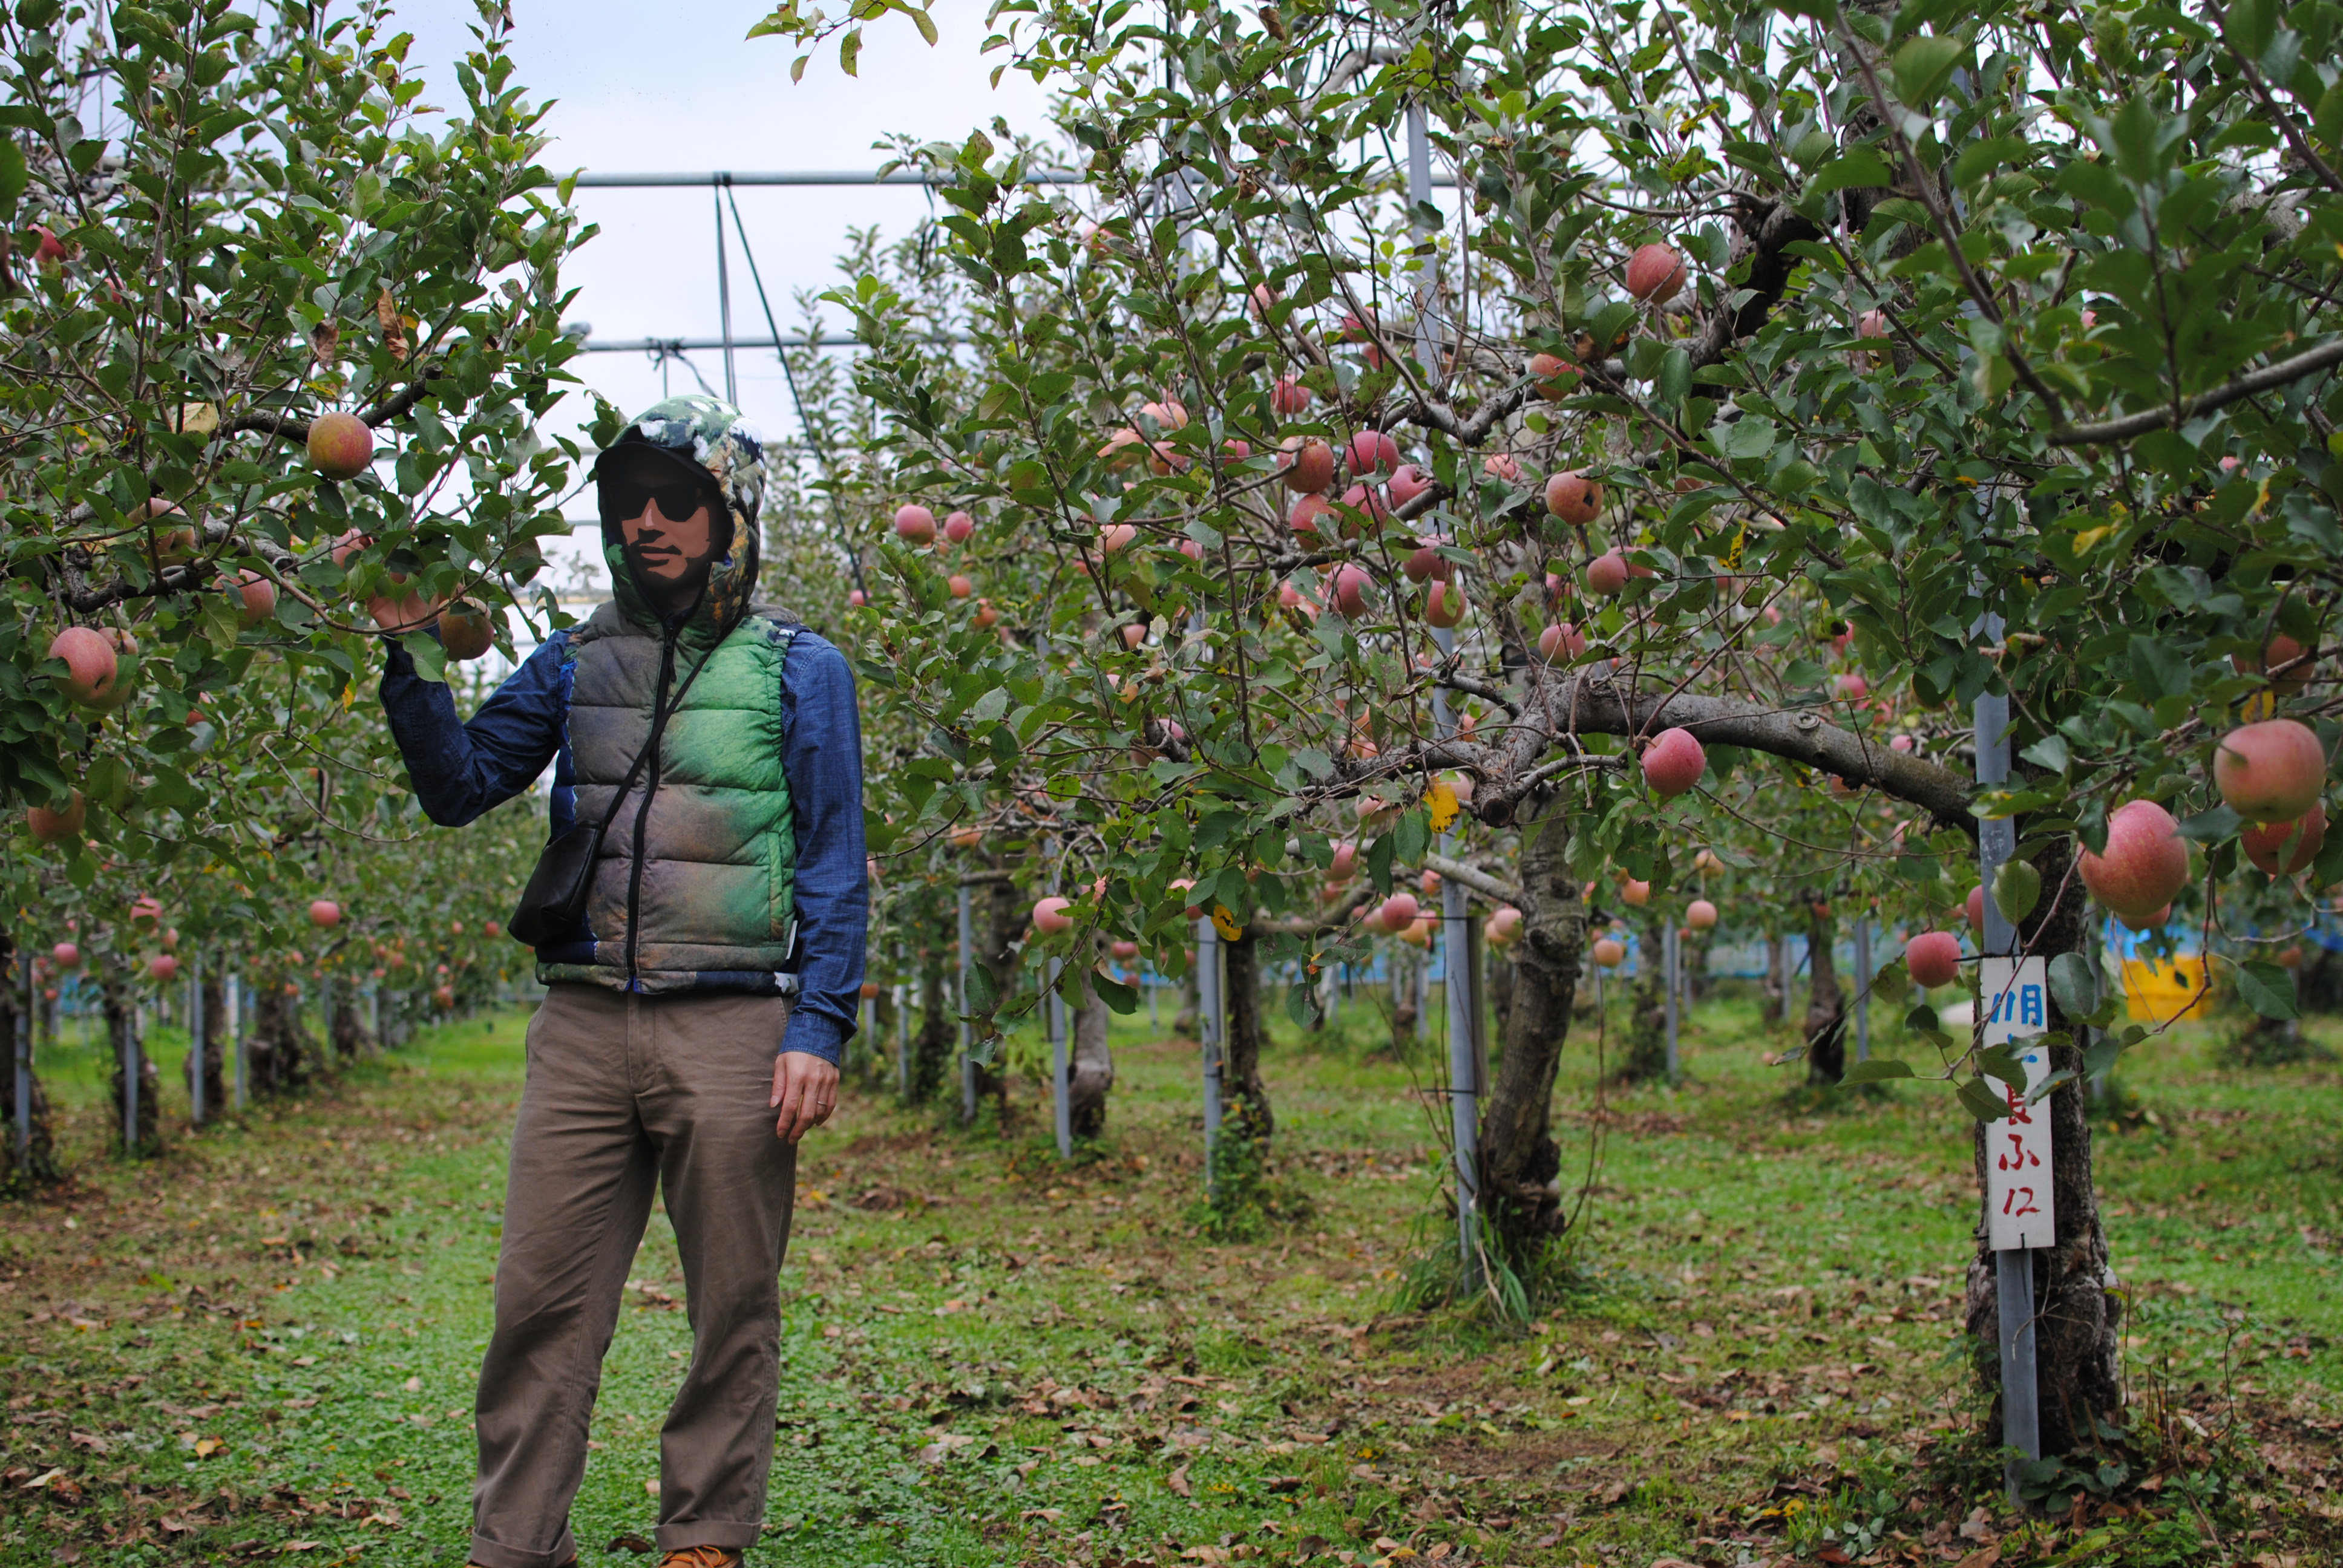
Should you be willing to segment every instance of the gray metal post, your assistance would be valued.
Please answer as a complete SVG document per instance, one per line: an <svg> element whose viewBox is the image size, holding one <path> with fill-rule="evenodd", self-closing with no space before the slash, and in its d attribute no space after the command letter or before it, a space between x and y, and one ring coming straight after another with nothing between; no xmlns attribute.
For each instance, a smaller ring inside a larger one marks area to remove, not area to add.
<svg viewBox="0 0 2343 1568"><path fill-rule="evenodd" d="M137 1134L144 1005L133 1009L132 1026L122 1050L122 1064L125 1074L124 1115L124 1139L126 1157L135 1155L138 1146Z"/></svg>
<svg viewBox="0 0 2343 1568"><path fill-rule="evenodd" d="M1057 988L1062 973L1062 961L1052 957L1047 964L1049 992L1044 1001L1053 1057L1052 1077L1054 1127L1059 1151L1062 1159L1071 1159L1072 1152L1071 1095L1071 1062L1067 1032L1067 1010Z"/></svg>
<svg viewBox="0 0 2343 1568"><path fill-rule="evenodd" d="M1672 1086L1679 1080L1679 995L1680 943L1678 930L1672 921L1664 927L1663 944L1666 1077Z"/></svg>
<svg viewBox="0 0 2343 1568"><path fill-rule="evenodd" d="M964 1020L960 1028L963 1121L973 1122L977 1112L977 1065L973 1057L973 1022L968 1020L968 978L972 958L973 939L970 889L964 883L958 890L957 906L959 957L958 1008Z"/></svg>
<svg viewBox="0 0 2343 1568"><path fill-rule="evenodd" d="M1222 1067L1224 1043L1223 968L1219 937L1208 916L1197 922L1199 1030L1201 1037L1203 1110L1208 1168L1211 1153L1220 1130L1223 1115Z"/></svg>
<svg viewBox="0 0 2343 1568"><path fill-rule="evenodd" d="M722 201L722 188L728 177L720 173L711 178L711 192L714 206L718 248L719 313L727 402L738 406L737 382L729 289L729 264Z"/></svg>
<svg viewBox="0 0 2343 1568"><path fill-rule="evenodd" d="M246 1108L247 1091L245 1041L242 1025L242 997L240 977L232 972L226 979L225 989L226 1047L232 1062L234 1105L239 1111Z"/></svg>
<svg viewBox="0 0 2343 1568"><path fill-rule="evenodd" d="M1482 1087L1474 1013L1475 992L1469 912L1463 884L1450 878L1442 883L1443 916L1441 933L1449 1028L1449 1075L1460 1260L1465 1269L1477 1280L1479 1170L1477 1152L1477 1108Z"/></svg>
<svg viewBox="0 0 2343 1568"><path fill-rule="evenodd" d="M1861 1062L1868 1060L1870 1046L1868 1010L1869 990L1873 980L1869 924L1866 917L1856 920L1854 933L1855 964L1857 975L1857 987L1855 1002L1855 1061Z"/></svg>
<svg viewBox="0 0 2343 1568"><path fill-rule="evenodd" d="M39 997L34 984L31 955L19 950L19 979L25 1003L17 1012L14 1042L15 1070L14 1097L15 1164L20 1181L24 1180L29 1157L31 1103L32 1019Z"/></svg>
<svg viewBox="0 0 2343 1568"><path fill-rule="evenodd" d="M190 1120L192 1125L200 1127L206 1120L205 1084L206 1052L204 1037L206 1023L202 987L203 967L202 950L198 944L191 953L190 1016Z"/></svg>
<svg viewBox="0 0 2343 1568"><path fill-rule="evenodd" d="M2022 1248L1996 1251L2004 1448L2011 1453L2005 1469L2006 1492L2012 1505L2022 1505L2021 1466L2041 1457L2030 1251ZM1983 954L1995 957L2016 957L2018 935L1990 896L1996 872L2016 853L2015 821L2002 819L1979 821L1980 879L1985 889ZM2006 781L2010 764L2007 697L1986 693L1976 699L1974 708L1975 778L1982 787ZM1977 628L1987 642L2000 638L2005 626L1998 615L1987 614Z"/></svg>

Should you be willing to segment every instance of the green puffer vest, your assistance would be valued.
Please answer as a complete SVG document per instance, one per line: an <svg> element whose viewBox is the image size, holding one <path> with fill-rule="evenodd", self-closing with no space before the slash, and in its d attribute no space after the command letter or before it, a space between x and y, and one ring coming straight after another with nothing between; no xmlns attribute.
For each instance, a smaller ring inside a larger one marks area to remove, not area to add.
<svg viewBox="0 0 2343 1568"><path fill-rule="evenodd" d="M669 691L681 684L705 653L708 660L668 723L660 748L613 816L603 842L587 911L592 941L541 950L538 971L541 981L584 981L614 989L655 993L690 990L777 991L792 941L796 835L785 770L782 669L795 628L761 614L749 614L709 651L688 635L676 647ZM571 682L568 723L579 822L599 822L649 733L664 638L614 603L605 603L571 637L568 656Z"/></svg>

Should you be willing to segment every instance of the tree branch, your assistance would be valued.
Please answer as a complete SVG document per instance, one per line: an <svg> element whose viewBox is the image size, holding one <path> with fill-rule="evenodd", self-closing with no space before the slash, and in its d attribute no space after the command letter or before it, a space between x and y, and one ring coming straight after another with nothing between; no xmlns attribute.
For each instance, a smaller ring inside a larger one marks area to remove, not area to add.
<svg viewBox="0 0 2343 1568"><path fill-rule="evenodd" d="M2054 446L2075 446L2126 440L2163 427L2176 427L2196 415L2291 382L2343 363L2343 337L2338 337L2301 354L2247 374L2227 384L2180 404L2177 407L2165 407L2120 418L2083 426L2061 426L2049 432L2047 438Z"/></svg>
<svg viewBox="0 0 2343 1568"><path fill-rule="evenodd" d="M1469 864L1437 853L1427 853L1423 864L1445 879L1453 880L1503 904L1518 906L1523 900L1523 895L1517 887Z"/></svg>

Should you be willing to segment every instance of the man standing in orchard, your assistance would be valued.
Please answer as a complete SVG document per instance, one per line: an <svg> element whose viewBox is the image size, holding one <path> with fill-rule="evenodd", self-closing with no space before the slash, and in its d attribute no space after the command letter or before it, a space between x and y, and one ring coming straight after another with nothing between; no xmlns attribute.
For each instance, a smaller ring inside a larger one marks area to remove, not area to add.
<svg viewBox="0 0 2343 1568"><path fill-rule="evenodd" d="M729 1568L758 1537L764 1513L778 1392L779 1274L791 1215L797 1141L834 1110L841 1048L855 1028L868 914L859 722L850 667L836 648L777 609L754 606L763 453L737 410L710 397L661 401L600 454L594 469L614 597L581 626L552 635L468 722L395 643L380 694L424 810L442 826L463 825L554 770L546 879L571 829L599 829L575 839L583 918L536 935L538 971L548 992L528 1030L527 1077L512 1144L494 1322L476 1402L479 1463L470 1561L480 1568L566 1568L578 1554L567 1516L582 1476L599 1372L654 1195L661 1187L686 1278L694 1349L662 1433L659 1543L669 1568Z"/></svg>

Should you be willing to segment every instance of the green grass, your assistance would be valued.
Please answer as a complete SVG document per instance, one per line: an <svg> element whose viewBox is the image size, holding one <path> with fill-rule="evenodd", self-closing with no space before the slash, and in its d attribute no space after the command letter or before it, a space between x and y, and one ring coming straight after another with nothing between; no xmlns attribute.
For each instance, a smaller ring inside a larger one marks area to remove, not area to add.
<svg viewBox="0 0 2343 1568"><path fill-rule="evenodd" d="M1884 1561L1946 1561L1931 1544L1993 1496L1963 1494L1955 1453L1976 1420L1956 1329L1975 1210L1966 1119L1946 1097L1913 1087L1811 1101L1762 1059L1788 1042L1729 997L1696 1010L1685 1035L1686 1086L1603 1095L1604 1160L1564 1296L1523 1331L1469 1315L1392 1314L1402 1271L1445 1226L1433 1040L1393 1060L1381 1018L1361 1000L1331 1033L1305 1039L1279 1015L1269 1061L1284 1217L1249 1242L1214 1244L1196 1230L1202 1158L1195 1051L1120 1020L1110 1135L1069 1168L1051 1148L1046 1099L1021 1080L1008 1126L965 1131L867 1085L808 1147L785 1292L784 1379L769 1536L752 1562L821 1564L1378 1560L1559 1563L1761 1561L1885 1513ZM106 1152L101 1062L61 1050L42 1061L65 1111L71 1190L0 1211L0 1382L6 1394L0 1562L235 1560L299 1547L298 1562L454 1563L469 1529L470 1391L486 1332L522 1018L451 1023L313 1093L193 1137L175 1122L165 1158L129 1167ZM2329 1062L2247 1072L2223 1068L2212 1024L2144 1046L2125 1059L2121 1114L2096 1140L2114 1259L2137 1303L2127 1354L2217 1431L2235 1400L2244 1435L2286 1463L2194 1511L2170 1488L2122 1515L2006 1537L2003 1562L2220 1563L2241 1533L2259 1551L2332 1550L2332 1525L2298 1498L2336 1468L2338 1122L2343 1080ZM654 1523L658 1429L689 1341L671 1236L656 1215L607 1370L576 1526L588 1562ZM1556 1101L1572 1178L1596 1128L1591 1021L1581 1021ZM177 1052L162 1035L166 1108L183 1113Z"/></svg>

